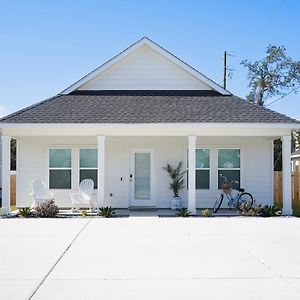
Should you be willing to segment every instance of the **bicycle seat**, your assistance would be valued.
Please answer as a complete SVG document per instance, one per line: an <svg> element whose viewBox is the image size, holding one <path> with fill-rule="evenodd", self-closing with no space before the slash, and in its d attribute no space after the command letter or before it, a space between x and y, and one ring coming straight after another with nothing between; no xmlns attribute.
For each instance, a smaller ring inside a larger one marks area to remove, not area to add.
<svg viewBox="0 0 300 300"><path fill-rule="evenodd" d="M242 193L246 190L242 188L238 188L237 190Z"/></svg>

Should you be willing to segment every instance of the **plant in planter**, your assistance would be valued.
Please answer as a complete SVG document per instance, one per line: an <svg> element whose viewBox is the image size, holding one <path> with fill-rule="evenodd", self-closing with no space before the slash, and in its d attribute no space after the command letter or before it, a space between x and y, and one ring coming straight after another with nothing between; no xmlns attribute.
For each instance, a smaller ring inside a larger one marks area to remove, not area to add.
<svg viewBox="0 0 300 300"><path fill-rule="evenodd" d="M187 208L181 208L181 210L180 208L176 214L176 216L183 217L188 217L192 214L191 213Z"/></svg>
<svg viewBox="0 0 300 300"><path fill-rule="evenodd" d="M32 209L29 207L26 207L19 209L20 216L24 218L28 218L32 216Z"/></svg>
<svg viewBox="0 0 300 300"><path fill-rule="evenodd" d="M173 192L173 196L171 202L171 209L178 209L182 208L181 199L179 195L179 191L184 187L184 176L185 171L182 171L182 162L180 162L177 167L173 167L169 164L168 163L166 167L163 167L164 170L166 170L171 179L170 188Z"/></svg>
<svg viewBox="0 0 300 300"><path fill-rule="evenodd" d="M98 215L103 217L108 218L113 217L113 216L115 213L115 209L110 206L109 207L107 206L105 207L101 207L99 213L98 211Z"/></svg>

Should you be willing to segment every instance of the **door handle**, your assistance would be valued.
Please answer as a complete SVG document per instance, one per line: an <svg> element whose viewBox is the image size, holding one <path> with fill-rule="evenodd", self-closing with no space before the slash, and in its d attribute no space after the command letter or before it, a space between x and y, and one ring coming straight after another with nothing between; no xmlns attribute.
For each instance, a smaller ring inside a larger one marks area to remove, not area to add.
<svg viewBox="0 0 300 300"><path fill-rule="evenodd" d="M131 173L130 175L130 180L131 182L133 177Z"/></svg>

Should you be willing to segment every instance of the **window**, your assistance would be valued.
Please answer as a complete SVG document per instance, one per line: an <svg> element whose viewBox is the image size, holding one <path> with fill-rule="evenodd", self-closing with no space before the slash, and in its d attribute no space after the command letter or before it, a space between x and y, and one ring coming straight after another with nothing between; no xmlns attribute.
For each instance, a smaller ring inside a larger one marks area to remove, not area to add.
<svg viewBox="0 0 300 300"><path fill-rule="evenodd" d="M71 149L49 149L49 189L71 189Z"/></svg>
<svg viewBox="0 0 300 300"><path fill-rule="evenodd" d="M80 149L80 159L79 168L80 166L79 175L79 182L80 182L85 179L92 179L94 182L94 188L97 189L97 167L98 163L97 156L97 149Z"/></svg>
<svg viewBox="0 0 300 300"><path fill-rule="evenodd" d="M225 181L232 181L233 185L233 188L239 188L240 186L240 149L219 149L218 152L218 188L221 189Z"/></svg>
<svg viewBox="0 0 300 300"><path fill-rule="evenodd" d="M195 165L196 171L195 169L196 175L196 189L209 189L210 187L210 150L208 149L196 149L196 167ZM188 180L188 172L187 174L187 182ZM188 183L187 186L188 188Z"/></svg>
<svg viewBox="0 0 300 300"><path fill-rule="evenodd" d="M196 149L196 189L209 189L210 185L210 150L208 149Z"/></svg>

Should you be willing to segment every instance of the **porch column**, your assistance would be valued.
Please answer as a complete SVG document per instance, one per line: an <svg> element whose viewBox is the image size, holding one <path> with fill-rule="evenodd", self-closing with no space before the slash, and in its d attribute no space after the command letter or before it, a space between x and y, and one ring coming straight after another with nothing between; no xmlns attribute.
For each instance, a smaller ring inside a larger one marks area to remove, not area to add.
<svg viewBox="0 0 300 300"><path fill-rule="evenodd" d="M192 214L196 214L196 198L195 181L196 179L195 174L196 176L195 169L195 161L196 153L195 155L196 149L196 136L188 136L188 209Z"/></svg>
<svg viewBox="0 0 300 300"><path fill-rule="evenodd" d="M105 136L97 136L98 150L98 174L97 187L98 185L97 194L97 203L98 209L103 206L104 206L105 192Z"/></svg>
<svg viewBox="0 0 300 300"><path fill-rule="evenodd" d="M10 145L11 141L11 137L9 136L3 135L1 136L2 146L2 213L5 214L9 214L10 210L10 149L11 149Z"/></svg>
<svg viewBox="0 0 300 300"><path fill-rule="evenodd" d="M283 191L283 214L286 215L291 215L293 214L292 205L292 196L291 183L292 185L291 176L291 134L282 136L282 169Z"/></svg>

